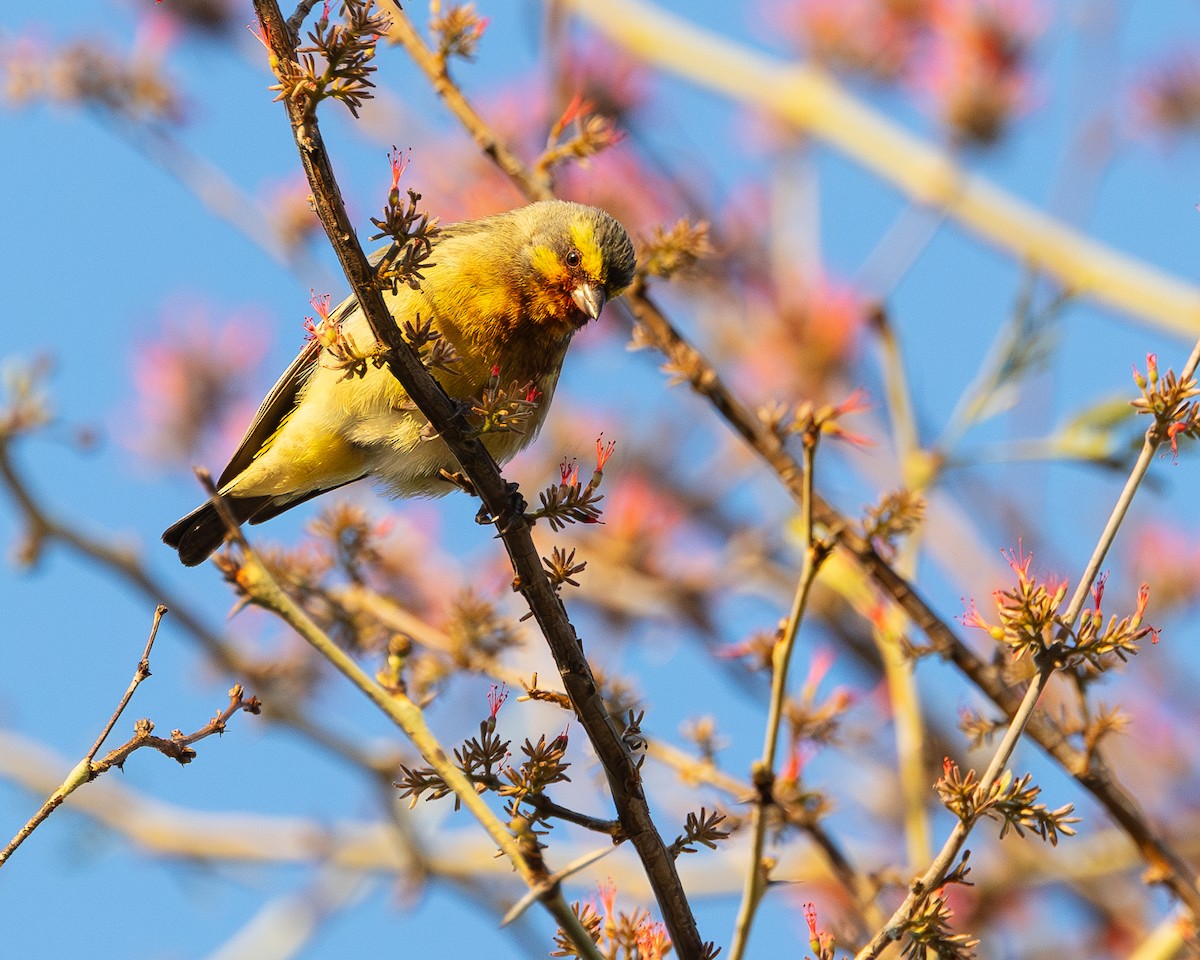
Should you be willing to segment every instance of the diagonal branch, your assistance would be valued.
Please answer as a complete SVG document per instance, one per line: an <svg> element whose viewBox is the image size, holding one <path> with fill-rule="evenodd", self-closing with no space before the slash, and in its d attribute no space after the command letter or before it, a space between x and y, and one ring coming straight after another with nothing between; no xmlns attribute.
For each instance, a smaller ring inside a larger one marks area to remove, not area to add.
<svg viewBox="0 0 1200 960"><path fill-rule="evenodd" d="M581 956L600 960L599 953L577 917L566 902L557 883L549 882L540 860L528 855L521 841L495 816L464 773L453 762L427 725L421 709L402 693L386 689L367 675L354 659L329 638L279 586L257 556L247 548L236 576L236 583L254 603L273 612L286 622L400 728L461 802L477 819L491 838L509 858L518 873L578 948ZM224 516L232 532L245 545L230 517Z"/></svg>
<svg viewBox="0 0 1200 960"><path fill-rule="evenodd" d="M1147 429L1141 452L1111 513L1072 597L1061 617L1061 624L1056 640L1062 643L1069 636L1136 491L1144 478L1165 435L1156 421ZM940 851L924 874L911 884L909 893L888 922L856 956L855 960L876 960L890 943L900 938L919 903L944 883L948 872L962 850L975 821L964 817L957 824ZM1055 657L1046 656L1028 687L1017 710L1013 713L1004 737L975 788L977 797L986 795L1006 767L1019 739L1027 728L1039 699L1059 665ZM1200 362L1200 342L1197 342L1181 374L1181 383L1190 380ZM1194 916L1199 898L1194 885L1190 891L1177 891Z"/></svg>
<svg viewBox="0 0 1200 960"><path fill-rule="evenodd" d="M1138 804L1096 755L1072 747L1066 732L1048 716L1034 712L1025 726L1029 735L1102 804L1133 841L1156 879L1166 884L1196 916L1200 916L1200 876L1149 822ZM705 397L730 427L764 460L798 503L803 495L802 471L779 437L727 389L708 360L679 333L648 296L640 281L623 298L649 343L665 355L674 369L684 373L694 391ZM1023 694L1010 686L999 669L975 655L904 578L818 495L814 493L813 515L821 523L840 527L839 547L848 552L868 577L928 639L937 653L968 677L1011 720L1019 711ZM1089 240L1084 244L1100 249L1117 278L1142 298L1141 306L1162 311L1164 326L1193 331L1200 313L1200 293L1137 263L1125 260ZM451 84L455 97L445 102L478 143L490 143L489 155L501 157L500 166L529 199L539 199L547 194L529 187L535 179ZM394 24L390 36L403 43L421 68L433 62L412 27L399 32ZM664 35L634 49L654 60L670 38ZM704 70L704 82L717 82L713 61L699 58L690 69ZM679 27L672 44L698 33L694 27L669 17ZM619 42L613 31L624 29L618 16L606 16L602 25ZM628 0L611 0L610 13L617 2L632 15L645 11ZM721 61L732 55L727 44L705 35L704 40L717 45ZM758 64L746 51L737 50L737 68ZM404 18L392 0L380 0L398 22ZM590 0L570 0L582 14ZM643 31L645 22L634 19L627 29ZM854 103L856 117L866 109Z"/></svg>
<svg viewBox="0 0 1200 960"><path fill-rule="evenodd" d="M0 488L7 489L23 519L30 550L36 554L46 543L56 543L113 574L151 602L160 602L171 610L173 622L191 636L211 659L230 673L245 678L266 698L265 716L270 720L285 725L349 764L389 784L395 757L372 754L351 738L345 737L310 719L281 685L277 674L267 665L249 656L233 640L206 626L203 617L165 583L157 578L131 550L92 534L80 532L77 523L54 513L37 498L12 458L12 442L0 437Z"/></svg>
<svg viewBox="0 0 1200 960"><path fill-rule="evenodd" d="M114 767L121 767L131 754L141 748L155 749L182 764L188 763L197 755L190 745L215 734L223 733L230 718L239 710L259 714L261 703L254 697L245 698L243 686L236 684L229 692L229 704L202 728L187 736L177 729L167 738L153 736L154 724L147 719L136 721L134 736L96 761L96 755L122 715L140 684L150 676L149 659L166 607L160 604L156 607L149 636L130 683L93 746L55 789L39 809L0 852L0 867L4 866L16 850L68 797L82 786L93 781Z"/></svg>
<svg viewBox="0 0 1200 960"><path fill-rule="evenodd" d="M1156 879L1164 882L1196 915L1200 917L1200 875L1149 822L1132 795L1121 785L1094 752L1089 755L1071 745L1065 731L1045 714L1033 713L1026 724L1027 733L1107 809L1110 815L1128 832ZM931 643L935 651L961 671L1011 719L1019 713L1023 694L1009 685L998 667L977 657L904 579L818 495L814 495L814 514L823 523L840 525L839 545L848 552L879 589L896 604ZM640 288L625 298L650 342L667 356L673 368L683 372L694 389L706 398L737 434L768 463L790 494L799 502L803 496L802 469L787 451L781 439L726 389L715 370L692 345L682 338Z"/></svg>
<svg viewBox="0 0 1200 960"><path fill-rule="evenodd" d="M511 517L501 535L516 575L515 584L525 598L550 647L577 715L607 774L621 824L641 858L678 955L689 960L700 958L706 952L674 863L652 821L636 767L607 712L574 628L546 575L524 516ZM511 494L496 464L478 439L472 437L465 417L426 370L388 312L343 203L316 118L293 99L284 99L301 159L312 190L315 207L355 295L378 342L386 348L386 365L461 464L491 516L509 518ZM295 62L295 44L275 0L255 0L255 9L266 35L273 65Z"/></svg>

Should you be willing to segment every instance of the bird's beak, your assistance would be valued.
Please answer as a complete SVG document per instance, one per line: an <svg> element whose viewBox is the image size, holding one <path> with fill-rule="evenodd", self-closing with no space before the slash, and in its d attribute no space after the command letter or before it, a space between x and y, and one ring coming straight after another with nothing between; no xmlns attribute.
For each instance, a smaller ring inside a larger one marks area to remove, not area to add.
<svg viewBox="0 0 1200 960"><path fill-rule="evenodd" d="M606 295L603 288L589 283L581 283L572 293L572 299L581 312L593 320L598 318L606 301Z"/></svg>

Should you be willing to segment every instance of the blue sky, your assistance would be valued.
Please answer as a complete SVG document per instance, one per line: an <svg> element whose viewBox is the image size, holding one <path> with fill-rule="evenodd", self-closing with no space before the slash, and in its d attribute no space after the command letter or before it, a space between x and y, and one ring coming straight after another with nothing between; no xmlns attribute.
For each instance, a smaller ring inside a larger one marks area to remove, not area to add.
<svg viewBox="0 0 1200 960"><path fill-rule="evenodd" d="M269 345L258 375L264 391L298 348L311 287L342 291L331 255L316 245L317 268L301 275L280 265L226 223L103 120L70 106L39 106L1 111L0 179L7 185L0 262L8 323L1 359L52 356L53 427L16 448L18 464L46 503L87 530L118 536L144 556L152 571L223 630L231 598L214 569L183 570L157 541L159 531L198 500L198 487L186 471L155 468L130 452L138 428L132 354L193 304L215 319L239 313L259 318ZM1048 29L1036 47L1034 108L1002 147L966 161L1021 197L1045 204L1062 178L1064 153L1080 117L1111 103L1119 146L1080 225L1088 233L1185 279L1197 279L1196 147L1130 136L1127 89L1148 63L1200 40L1200 7L1183 0L1111 5L1119 24L1109 63L1081 65L1080 19L1092 3L1045 4ZM207 958L274 897L308 888L310 873L288 867L220 868L168 861L134 850L67 810L51 818L0 874L0 912L10 947L48 957L75 953L83 931L104 931L88 950L95 957ZM32 570L0 567L0 725L75 760L83 754L126 685L148 630L153 605L79 559L51 549ZM375 790L344 766L249 717L236 717L225 739L206 742L189 768L140 754L115 778L121 786L193 811L244 810L331 823L376 815ZM1017 267L952 224L942 228L892 298L923 423L935 431L1010 311L1021 277ZM191 39L169 49L166 65L186 93L189 119L181 140L251 196L295 175L298 160L280 105L272 103L248 33L237 49ZM1041 433L1089 403L1131 389L1129 365L1158 350L1163 365L1180 365L1191 346L1084 302L1065 311L1057 357L1014 418L981 431L978 441ZM497 934L492 914L463 908L453 892L434 886L409 911L405 894L370 876L355 903L322 928L299 956L334 957L404 943L423 956L462 956L461 944L485 944L496 958L536 955L526 943ZM738 739L733 767L757 750L758 703L721 688L723 675L670 630L651 624L636 631L642 642L597 655L640 677L652 700L661 672L688 681L656 700L655 730L669 737L696 706L695 688ZM564 377L563 402L593 405L618 430L636 433L641 404L675 412L702 447L715 448L724 429L696 401L663 391L653 358L598 345L573 355ZM663 111L647 135L665 150L681 137L697 147L697 165L723 198L769 170L772 158L739 137L749 121L728 103L669 78L653 79ZM812 152L822 191L820 242L830 265L851 278L903 204L894 189L819 146ZM340 116L325 122L344 189L364 228L386 181L386 140L408 144L417 132L451 127L399 50L381 57L381 75L404 112L419 119L390 138L358 135ZM1041 537L1056 567L1078 570L1112 499L1113 478L1075 467L1017 467L986 476L991 485L1027 484L1040 503ZM208 666L167 617L154 654L153 671L122 722L149 715L165 729L198 727L221 705L231 678ZM538 5L478 3L492 21L477 63L458 69L466 89L479 94L536 68ZM138 0L73 6L53 20L36 6L12 10L0 42L30 34L52 45L87 36L127 51L139 29ZM1147 505L1192 532L1200 523L1191 460L1155 465L1164 482ZM754 47L767 43L756 7L707 2L667 4ZM438 505L447 553L475 558L499 549L469 521L475 507L457 496ZM393 736L383 719L333 684L322 693L339 730L373 743ZM792 906L772 904L752 957L797 942ZM702 932L726 943L737 900L727 897L699 901ZM0 830L14 831L40 801L0 781ZM768 624L781 613L771 598L744 597L727 609L731 637L744 617ZM888 95L877 101L921 133L932 134L928 117ZM0 542L10 549L22 532L9 502L0 496ZM435 716L450 729L458 708L472 716L486 683ZM829 492L855 506L863 480L837 474ZM931 570L946 615L961 609L953 582ZM273 523L271 537L296 537L310 513ZM866 348L861 380L878 386L878 363ZM985 526L999 550L1023 532ZM95 446L81 451L72 439L81 427L96 435ZM250 616L229 628L251 636L263 623ZM841 823L855 829L870 817L850 808ZM410 175L418 185L423 175L419 143ZM954 481L968 498L978 473ZM459 837L472 827L461 814L451 822ZM945 676L935 664L922 677L933 685Z"/></svg>

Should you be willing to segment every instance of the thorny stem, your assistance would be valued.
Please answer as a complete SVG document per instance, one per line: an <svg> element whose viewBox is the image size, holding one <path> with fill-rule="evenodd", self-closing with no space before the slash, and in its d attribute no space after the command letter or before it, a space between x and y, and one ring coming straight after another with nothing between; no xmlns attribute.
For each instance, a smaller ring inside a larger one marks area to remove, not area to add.
<svg viewBox="0 0 1200 960"><path fill-rule="evenodd" d="M548 578L523 515L511 516L511 493L492 457L470 430L463 413L444 393L406 340L388 311L345 209L316 118L301 104L285 98L285 104L319 216L359 304L378 342L386 347L386 365L459 462L476 489L489 515L507 519L500 534L516 575L516 581L548 643L576 713L605 770L620 821L640 857L677 954L684 960L698 960L706 952L674 862L653 822L636 767L606 709L576 632ZM254 5L275 65L295 62L295 47L275 0L255 0ZM443 71L435 84L444 97L449 81ZM403 13L392 3L385 6L395 19L404 19Z"/></svg>
<svg viewBox="0 0 1200 960"><path fill-rule="evenodd" d="M812 509L813 493L813 470L816 446L816 436L805 436L804 448L803 494L801 500L801 527L804 539L802 565L789 616L772 652L772 684L765 730L762 757L752 770L756 796L751 816L751 852L729 960L742 960L746 950L755 914L766 888L767 876L763 856L769 807L774 802L772 795L779 736L782 724L789 666L812 586L830 546L816 541L814 534Z"/></svg>
<svg viewBox="0 0 1200 960"><path fill-rule="evenodd" d="M425 722L423 711L404 694L387 690L371 679L358 663L321 630L279 586L251 549L246 548L237 581L255 603L277 614L400 728L463 805L475 816L489 836L507 856L530 889L538 891L538 897L582 955L590 960L602 960L601 954L564 898L557 883L547 884L548 877L540 874L523 854L517 840L482 799L464 773L455 765Z"/></svg>
<svg viewBox="0 0 1200 960"><path fill-rule="evenodd" d="M1155 422L1147 429L1141 452L1120 494L1068 606L1062 615L1058 637L1061 641L1068 636L1088 596L1091 586L1125 516L1129 506L1162 441L1162 433ZM898 940L917 905L939 886L961 851L974 821L960 820L927 871L911 885L909 894L886 925L856 956L856 960L875 960L890 941ZM1019 707L1013 715L1004 737L976 788L976 796L985 796L1005 768L1034 711L1038 701L1058 666L1057 659L1050 650L1040 658L1037 673L1027 689ZM1200 361L1200 341L1196 342L1181 375L1181 382L1191 377Z"/></svg>

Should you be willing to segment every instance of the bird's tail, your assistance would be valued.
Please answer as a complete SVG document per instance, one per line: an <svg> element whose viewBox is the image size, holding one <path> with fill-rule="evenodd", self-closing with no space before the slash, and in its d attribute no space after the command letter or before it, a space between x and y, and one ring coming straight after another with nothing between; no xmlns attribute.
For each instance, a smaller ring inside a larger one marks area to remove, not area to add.
<svg viewBox="0 0 1200 960"><path fill-rule="evenodd" d="M188 566L196 566L203 562L224 542L227 531L214 502L210 500L173 524L162 535L163 542L177 550L181 562ZM317 496L363 478L354 477L348 480L296 494L289 494L237 497L225 495L224 501L237 524L259 524Z"/></svg>
<svg viewBox="0 0 1200 960"><path fill-rule="evenodd" d="M177 550L181 562L188 566L196 566L203 562L224 542L227 532L225 525L213 501L208 501L172 525L162 534L163 542ZM253 517L275 498L268 496L241 498L226 497L225 502L235 521L240 525Z"/></svg>

